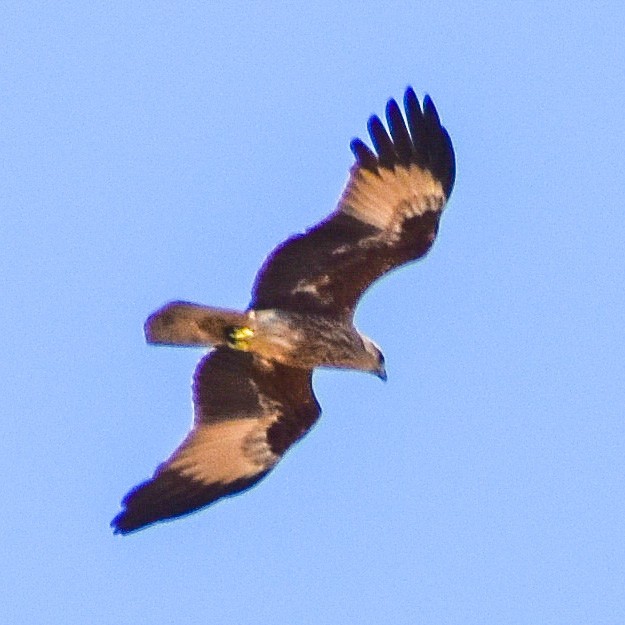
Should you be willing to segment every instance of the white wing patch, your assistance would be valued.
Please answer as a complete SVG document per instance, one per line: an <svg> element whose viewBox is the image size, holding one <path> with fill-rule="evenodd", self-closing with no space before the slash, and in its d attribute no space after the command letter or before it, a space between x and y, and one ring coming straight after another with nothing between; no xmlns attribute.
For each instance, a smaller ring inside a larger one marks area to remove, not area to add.
<svg viewBox="0 0 625 625"><path fill-rule="evenodd" d="M432 176L430 172L413 164L408 167L396 166L392 171L380 166L376 173L354 165L350 172L350 176L339 202L340 211L384 231L391 231L407 218L421 215L432 210L441 210L445 200L442 184Z"/></svg>

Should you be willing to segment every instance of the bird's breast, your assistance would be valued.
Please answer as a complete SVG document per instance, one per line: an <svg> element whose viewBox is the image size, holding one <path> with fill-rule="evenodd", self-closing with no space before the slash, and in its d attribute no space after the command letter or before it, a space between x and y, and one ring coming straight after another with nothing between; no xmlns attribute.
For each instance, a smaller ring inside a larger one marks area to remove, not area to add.
<svg viewBox="0 0 625 625"><path fill-rule="evenodd" d="M333 366L342 367L349 366L354 359L354 355L362 350L362 342L357 332L352 325L335 318L322 315L294 313L277 310L250 311L250 327L253 331L253 337L249 343L251 350L266 358L275 360L283 364L304 368L313 368L319 366Z"/></svg>

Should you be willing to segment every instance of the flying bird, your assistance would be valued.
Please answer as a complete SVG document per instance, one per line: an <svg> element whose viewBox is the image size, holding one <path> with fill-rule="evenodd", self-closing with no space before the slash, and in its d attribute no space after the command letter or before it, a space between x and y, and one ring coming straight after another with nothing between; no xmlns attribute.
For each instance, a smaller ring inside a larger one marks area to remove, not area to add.
<svg viewBox="0 0 625 625"><path fill-rule="evenodd" d="M111 522L115 532L125 534L159 521L181 516L251 487L271 471L289 447L305 435L321 415L312 387L312 371L317 366L368 371L386 380L384 357L378 345L357 330L352 319L359 299L370 284L390 270L426 255L436 236L441 215L455 180L455 159L452 143L429 96L425 96L422 108L412 88L407 89L404 96L405 120L395 99L389 100L386 109L388 132L377 115L369 118L368 127L374 150L357 138L350 143L355 159L336 209L320 223L280 244L268 257L255 278L250 306L243 312L178 301L167 304L147 318L145 332L147 343L212 348L198 363L193 379L194 420L190 432L170 457L157 468L152 478L133 488L122 501L123 510Z"/></svg>

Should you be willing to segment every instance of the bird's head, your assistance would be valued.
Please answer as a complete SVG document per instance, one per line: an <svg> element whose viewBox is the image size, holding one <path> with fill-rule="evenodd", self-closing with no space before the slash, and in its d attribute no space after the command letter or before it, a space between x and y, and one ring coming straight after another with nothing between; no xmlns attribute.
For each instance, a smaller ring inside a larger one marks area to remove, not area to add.
<svg viewBox="0 0 625 625"><path fill-rule="evenodd" d="M379 346L374 342L366 337L362 336L364 346L367 357L367 371L371 372L385 382L387 379L387 374L385 366L385 358Z"/></svg>

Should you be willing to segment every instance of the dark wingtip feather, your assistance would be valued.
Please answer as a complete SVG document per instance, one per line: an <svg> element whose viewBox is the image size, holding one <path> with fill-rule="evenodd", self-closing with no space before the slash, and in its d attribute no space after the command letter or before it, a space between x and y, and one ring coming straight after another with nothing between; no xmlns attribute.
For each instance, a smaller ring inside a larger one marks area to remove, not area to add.
<svg viewBox="0 0 625 625"><path fill-rule="evenodd" d="M438 113L434 104L429 94L426 94L424 98L423 105L423 111L424 117L429 124L430 122L432 126L440 126L440 119Z"/></svg>
<svg viewBox="0 0 625 625"><path fill-rule="evenodd" d="M455 155L451 139L446 129L442 126L438 112L430 96L426 94L423 104L423 115L427 138L429 162L428 169L441 181L446 197L450 196L455 180Z"/></svg>
<svg viewBox="0 0 625 625"><path fill-rule="evenodd" d="M392 168L398 160L394 145L378 115L372 115L368 122L368 129L375 149L378 154L380 165L387 168Z"/></svg>
<svg viewBox="0 0 625 625"><path fill-rule="evenodd" d="M157 522L169 520L196 512L222 498L234 495L253 486L263 478L269 471L263 471L253 476L236 480L229 483L204 484L171 471L165 471L154 478L137 485L124 497L122 504L124 508L110 523L114 534L126 535L140 530Z"/></svg>
<svg viewBox="0 0 625 625"><path fill-rule="evenodd" d="M111 521L110 526L113 530L113 535L126 535L131 533L137 531L143 527L143 525L135 527L128 523L126 517L125 511L122 511Z"/></svg>
<svg viewBox="0 0 625 625"><path fill-rule="evenodd" d="M415 122L423 117L419 101L412 87L408 87L405 92L404 97L404 105L409 124L411 121Z"/></svg>
<svg viewBox="0 0 625 625"><path fill-rule="evenodd" d="M440 175L446 197L449 197L453 189L456 173L456 167L455 154L451 138L445 127L441 127L442 132L441 143L441 147L443 154L443 164Z"/></svg>
<svg viewBox="0 0 625 625"><path fill-rule="evenodd" d="M386 111L387 121L396 152L402 164L406 166L410 164L413 154L413 145L400 109L397 103L394 99L390 99L387 104Z"/></svg>
<svg viewBox="0 0 625 625"><path fill-rule="evenodd" d="M398 165L406 166L412 163L430 171L434 177L440 180L446 196L450 195L455 179L455 156L452 141L446 130L441 124L437 110L429 95L425 95L422 108L413 88L408 86L404 95L405 120L398 105L394 99L389 100L386 109L386 114L390 136L378 116L374 115L369 119L368 128L376 154L359 139L354 139L351 143L351 148L356 158L358 165L371 171L376 171L378 167L391 169Z"/></svg>
<svg viewBox="0 0 625 625"><path fill-rule="evenodd" d="M353 153L359 166L370 171L375 172L378 166L378 161L376 156L362 140L356 138L351 141L350 146L351 150Z"/></svg>

